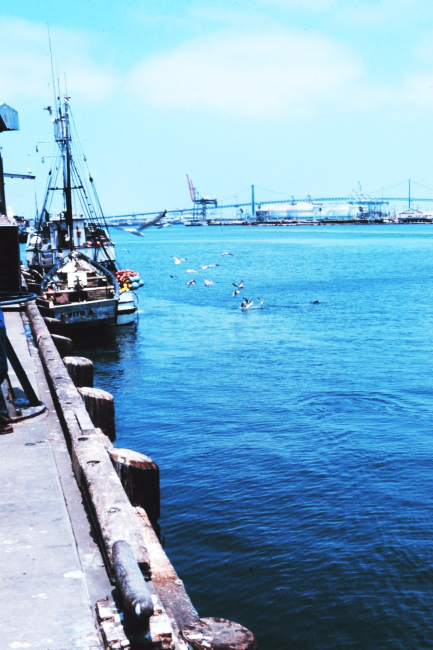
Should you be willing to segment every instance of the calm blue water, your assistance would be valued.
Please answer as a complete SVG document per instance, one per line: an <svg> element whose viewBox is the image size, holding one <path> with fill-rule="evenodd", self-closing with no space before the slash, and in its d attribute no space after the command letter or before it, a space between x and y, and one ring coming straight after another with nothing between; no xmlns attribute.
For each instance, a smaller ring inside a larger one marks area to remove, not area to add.
<svg viewBox="0 0 433 650"><path fill-rule="evenodd" d="M112 391L116 399L118 444L150 455L160 465L162 488L162 529L168 554L201 615L232 618L256 633L260 650L303 650L433 648L433 357L431 353L433 324L433 227L427 226L318 227L314 228L170 228L145 230L145 240L113 229L123 266L138 270L147 284L139 291L141 316L137 331L126 330L80 352L95 360L96 386ZM265 309L241 313L231 285L243 279L248 299L265 298ZM192 275L185 270L219 262L220 266ZM171 255L189 258L177 267ZM196 286L185 286L190 277L197 278ZM217 283L205 288L204 277ZM222 259L223 250L234 254Z"/></svg>

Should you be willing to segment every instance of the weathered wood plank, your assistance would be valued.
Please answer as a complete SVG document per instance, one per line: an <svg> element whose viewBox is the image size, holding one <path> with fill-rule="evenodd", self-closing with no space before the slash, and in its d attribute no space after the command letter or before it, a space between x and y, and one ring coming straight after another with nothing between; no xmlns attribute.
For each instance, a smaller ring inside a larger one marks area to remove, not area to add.
<svg viewBox="0 0 433 650"><path fill-rule="evenodd" d="M126 539L130 545L140 567L144 572L149 572L149 558L142 536L140 525L106 451L106 446L96 432L77 389L70 378L36 305L27 304L27 311L30 325L40 353L44 368L51 386L61 422L66 435L71 455L73 469L79 486L82 491L100 541L100 545L108 566L112 568L111 547L116 540Z"/></svg>
<svg viewBox="0 0 433 650"><path fill-rule="evenodd" d="M141 525L141 532L144 543L148 551L151 568L152 581L175 630L178 630L187 625L193 624L199 617L185 589L183 582L179 577L161 545L157 536L145 511L140 507L135 508L136 516Z"/></svg>

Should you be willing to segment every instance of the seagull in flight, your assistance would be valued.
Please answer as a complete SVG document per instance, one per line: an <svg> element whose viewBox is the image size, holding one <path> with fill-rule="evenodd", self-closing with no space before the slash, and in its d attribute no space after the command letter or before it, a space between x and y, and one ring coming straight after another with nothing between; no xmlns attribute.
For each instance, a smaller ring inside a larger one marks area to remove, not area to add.
<svg viewBox="0 0 433 650"><path fill-rule="evenodd" d="M144 237L144 234L137 229L135 228L123 228L124 231L128 232L137 236Z"/></svg>
<svg viewBox="0 0 433 650"><path fill-rule="evenodd" d="M236 288L233 293L233 295L232 293L233 297L240 293L241 289Z"/></svg>
<svg viewBox="0 0 433 650"><path fill-rule="evenodd" d="M233 283L232 283L234 287L239 288L237 289L242 289L244 285L243 284L243 280L241 280L239 284Z"/></svg>
<svg viewBox="0 0 433 650"><path fill-rule="evenodd" d="M187 258L180 258L176 256L172 256L172 257L177 265L182 263L182 262L187 260Z"/></svg>
<svg viewBox="0 0 433 650"><path fill-rule="evenodd" d="M211 264L207 265L201 265L201 267L204 271L205 270L208 268L213 267L217 267L220 265L218 264Z"/></svg>
<svg viewBox="0 0 433 650"><path fill-rule="evenodd" d="M196 280L193 278L185 284L188 286L188 285L192 285L196 284Z"/></svg>
<svg viewBox="0 0 433 650"><path fill-rule="evenodd" d="M142 237L144 237L143 233L141 231L148 227L156 224L166 215L166 211L164 211L152 220L148 221L142 225L137 228L123 228L123 230L131 233L132 234Z"/></svg>
<svg viewBox="0 0 433 650"><path fill-rule="evenodd" d="M228 252L223 252L221 255L222 257L227 256L233 256L233 254Z"/></svg>
<svg viewBox="0 0 433 650"><path fill-rule="evenodd" d="M187 269L187 271L185 272L190 273L197 273L200 272L194 269Z"/></svg>
<svg viewBox="0 0 433 650"><path fill-rule="evenodd" d="M205 286L207 287L215 284L215 282L207 280L208 279L204 279Z"/></svg>

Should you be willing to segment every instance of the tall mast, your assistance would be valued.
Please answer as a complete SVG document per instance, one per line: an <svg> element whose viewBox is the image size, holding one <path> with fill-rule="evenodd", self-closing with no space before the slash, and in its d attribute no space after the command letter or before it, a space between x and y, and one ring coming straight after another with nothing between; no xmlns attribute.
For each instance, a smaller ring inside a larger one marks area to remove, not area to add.
<svg viewBox="0 0 433 650"><path fill-rule="evenodd" d="M64 107L64 123L65 127L63 132L64 138L64 191L66 211L65 214L66 225L69 233L69 247L72 252L74 247L73 232L73 215L72 204L71 181L71 163L70 140L69 114L68 111L68 100L65 98Z"/></svg>

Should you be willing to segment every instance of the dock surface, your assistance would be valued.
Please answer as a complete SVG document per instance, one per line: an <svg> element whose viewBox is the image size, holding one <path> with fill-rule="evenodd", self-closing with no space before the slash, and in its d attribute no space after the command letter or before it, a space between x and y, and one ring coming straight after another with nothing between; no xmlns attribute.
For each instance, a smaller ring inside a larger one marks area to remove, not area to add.
<svg viewBox="0 0 433 650"><path fill-rule="evenodd" d="M6 326L9 338L38 396L48 406L44 414L15 424L13 433L0 436L1 461L0 466L0 569L3 587L0 593L0 636L2 649L79 650L103 650L94 611L96 601L109 595L112 591L99 549L92 538L91 529L72 470L70 457L36 348L29 334L25 315L17 311L5 312ZM12 384L17 380L10 372Z"/></svg>

